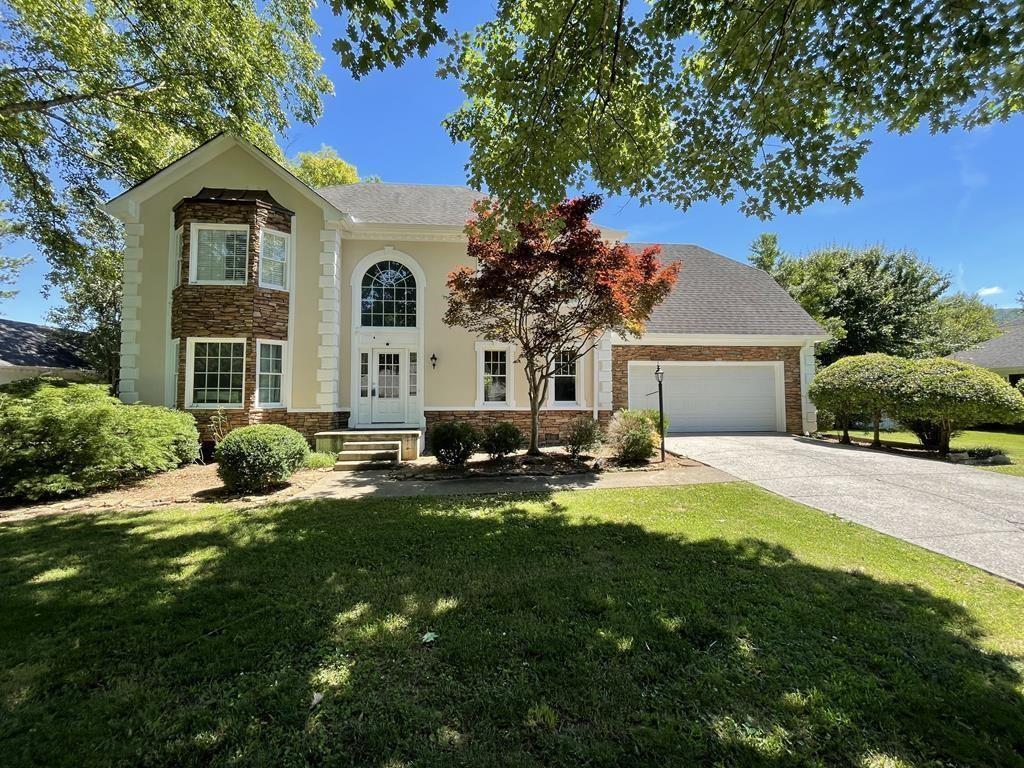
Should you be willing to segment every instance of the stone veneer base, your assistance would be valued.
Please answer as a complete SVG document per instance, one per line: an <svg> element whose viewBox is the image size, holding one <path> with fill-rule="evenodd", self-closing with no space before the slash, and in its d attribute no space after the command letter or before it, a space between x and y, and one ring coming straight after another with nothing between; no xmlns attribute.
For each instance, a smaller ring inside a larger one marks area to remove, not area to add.
<svg viewBox="0 0 1024 768"><path fill-rule="evenodd" d="M427 444L429 447L429 437L431 429L438 423L456 420L465 421L480 429L505 421L515 424L525 435L529 435L531 424L531 413L527 410L486 410L426 411ZM540 443L544 446L563 445L570 422L581 416L593 417L593 410L589 408L573 409L542 410L540 414ZM599 420L602 426L606 426L611 415L611 411L600 411Z"/></svg>
<svg viewBox="0 0 1024 768"><path fill-rule="evenodd" d="M258 424L282 424L292 428L301 433L312 445L314 441L314 435L318 432L342 429L346 428L349 416L348 412L332 412L326 411L304 412L288 411L284 409L236 409L223 411L227 417L229 429ZM216 411L212 409L194 409L188 411L196 420L200 435L200 440L206 442L213 440L209 422Z"/></svg>

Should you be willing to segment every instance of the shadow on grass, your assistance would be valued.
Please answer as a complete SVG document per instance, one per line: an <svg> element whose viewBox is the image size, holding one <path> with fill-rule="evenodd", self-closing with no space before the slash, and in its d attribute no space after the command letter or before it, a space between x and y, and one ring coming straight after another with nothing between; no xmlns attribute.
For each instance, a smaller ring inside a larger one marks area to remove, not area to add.
<svg viewBox="0 0 1024 768"><path fill-rule="evenodd" d="M48 519L1 529L0 745L6 765L364 764L369 765L918 765L926 763L1015 766L1024 764L1024 708L1019 677L1005 658L979 650L973 618L959 606L924 591L809 565L762 541L685 540L630 525L584 519L551 500L404 499L372 502L295 502L249 515L220 511Z"/></svg>

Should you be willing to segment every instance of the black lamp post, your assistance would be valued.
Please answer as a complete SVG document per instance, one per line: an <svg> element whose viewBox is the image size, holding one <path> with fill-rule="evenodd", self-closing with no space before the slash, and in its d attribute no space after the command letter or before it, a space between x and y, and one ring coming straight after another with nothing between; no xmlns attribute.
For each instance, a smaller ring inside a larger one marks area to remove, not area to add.
<svg viewBox="0 0 1024 768"><path fill-rule="evenodd" d="M659 429L661 448L661 462L665 463L665 440L664 427L665 423L664 419L663 396L663 384L664 372L659 363L658 363L654 374L658 384L659 418Z"/></svg>

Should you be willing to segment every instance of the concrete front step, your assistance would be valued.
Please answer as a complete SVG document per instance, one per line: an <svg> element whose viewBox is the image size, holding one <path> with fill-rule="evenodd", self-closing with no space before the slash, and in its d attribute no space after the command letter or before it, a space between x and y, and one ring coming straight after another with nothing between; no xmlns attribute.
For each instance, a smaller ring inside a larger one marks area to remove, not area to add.
<svg viewBox="0 0 1024 768"><path fill-rule="evenodd" d="M355 445L360 449L367 448L366 443L398 443L402 461L415 461L419 456L419 445L422 434L419 430L396 430L381 429L377 430L341 430L320 432L315 435L316 450L324 452L338 453L349 449Z"/></svg>
<svg viewBox="0 0 1024 768"><path fill-rule="evenodd" d="M401 441L344 441L342 451L389 451L396 452L401 450L402 445Z"/></svg>
<svg viewBox="0 0 1024 768"><path fill-rule="evenodd" d="M386 469L393 468L396 462L394 460L382 461L351 461L346 460L342 461L337 461L333 467L334 471L349 471L375 469Z"/></svg>
<svg viewBox="0 0 1024 768"><path fill-rule="evenodd" d="M372 449L362 450L351 450L347 449L338 453L336 459L339 461L385 461L398 462L400 453L396 447L388 450L376 450Z"/></svg>

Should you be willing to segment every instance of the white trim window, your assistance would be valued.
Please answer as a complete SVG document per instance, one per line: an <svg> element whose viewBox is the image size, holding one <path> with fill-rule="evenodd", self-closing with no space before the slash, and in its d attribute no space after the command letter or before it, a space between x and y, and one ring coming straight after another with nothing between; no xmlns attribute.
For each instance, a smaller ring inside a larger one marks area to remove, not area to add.
<svg viewBox="0 0 1024 768"><path fill-rule="evenodd" d="M183 227L178 227L173 234L173 255L174 271L172 285L173 289L179 287L182 283L183 242Z"/></svg>
<svg viewBox="0 0 1024 768"><path fill-rule="evenodd" d="M288 271L290 252L290 236L282 232L263 228L261 232L259 275L259 287L283 290L288 290Z"/></svg>
<svg viewBox="0 0 1024 768"><path fill-rule="evenodd" d="M169 367L168 387L169 391L166 399L166 405L171 408L177 408L179 381L180 355L180 339L175 338L171 340L168 363Z"/></svg>
<svg viewBox="0 0 1024 768"><path fill-rule="evenodd" d="M514 407L513 390L514 371L512 345L478 342L476 346L477 356L477 407Z"/></svg>
<svg viewBox="0 0 1024 768"><path fill-rule="evenodd" d="M418 356L417 352L408 352L409 381L408 386L408 396L413 397L418 396Z"/></svg>
<svg viewBox="0 0 1024 768"><path fill-rule="evenodd" d="M561 406L578 405L580 401L579 394L579 377L580 361L572 351L563 351L556 354L551 384L551 400L553 404Z"/></svg>
<svg viewBox="0 0 1024 768"><path fill-rule="evenodd" d="M220 408L231 409L242 408L244 403L245 352L246 343L244 339L228 338L210 338L195 337L187 339L186 406L195 409Z"/></svg>
<svg viewBox="0 0 1024 768"><path fill-rule="evenodd" d="M193 223L191 227L190 240L190 261L189 282L196 284L223 285L242 285L246 283L249 229L248 225L230 224L205 224Z"/></svg>
<svg viewBox="0 0 1024 768"><path fill-rule="evenodd" d="M285 353L285 342L259 340L257 350L257 406L262 407L284 407L284 375L286 354Z"/></svg>

